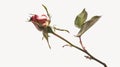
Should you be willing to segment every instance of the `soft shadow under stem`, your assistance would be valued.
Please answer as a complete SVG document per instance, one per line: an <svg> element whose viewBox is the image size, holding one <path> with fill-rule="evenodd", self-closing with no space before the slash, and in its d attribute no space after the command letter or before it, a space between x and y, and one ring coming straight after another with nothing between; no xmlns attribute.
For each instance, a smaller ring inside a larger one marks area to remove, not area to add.
<svg viewBox="0 0 120 67"><path fill-rule="evenodd" d="M59 35L53 32L52 32L52 34L65 41L65 42L67 42L69 45L67 45L73 47L83 52L88 55L92 59L103 65L104 67L107 67L107 65L105 63L97 59L98 59L91 55L86 49L82 49L84 47L83 44L82 44L83 47L81 48L75 45L68 41L69 41ZM80 39L81 40L81 39ZM82 42L82 41L81 42Z"/></svg>

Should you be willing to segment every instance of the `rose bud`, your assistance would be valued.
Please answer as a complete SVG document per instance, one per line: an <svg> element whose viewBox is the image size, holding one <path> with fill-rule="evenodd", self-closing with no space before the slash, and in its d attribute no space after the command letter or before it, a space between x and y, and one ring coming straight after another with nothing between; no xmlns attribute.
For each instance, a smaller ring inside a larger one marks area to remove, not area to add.
<svg viewBox="0 0 120 67"><path fill-rule="evenodd" d="M30 20L40 32L43 28L44 28L48 26L49 26L50 21L49 21L48 17L44 14L43 13L40 17L38 15L34 15L30 18L29 22Z"/></svg>

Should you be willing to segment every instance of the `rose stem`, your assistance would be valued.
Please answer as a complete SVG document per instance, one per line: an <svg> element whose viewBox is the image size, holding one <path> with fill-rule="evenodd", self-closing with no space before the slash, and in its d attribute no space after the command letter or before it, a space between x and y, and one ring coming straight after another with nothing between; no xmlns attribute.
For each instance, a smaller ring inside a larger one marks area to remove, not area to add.
<svg viewBox="0 0 120 67"><path fill-rule="evenodd" d="M74 45L70 42L64 38L57 34L53 32L52 33L52 34L63 40L69 44L71 46L83 52L89 56L90 56L90 58L96 61L101 64L105 67L107 67L107 65L103 62L99 60L93 56L86 50L82 49L79 47L75 45Z"/></svg>

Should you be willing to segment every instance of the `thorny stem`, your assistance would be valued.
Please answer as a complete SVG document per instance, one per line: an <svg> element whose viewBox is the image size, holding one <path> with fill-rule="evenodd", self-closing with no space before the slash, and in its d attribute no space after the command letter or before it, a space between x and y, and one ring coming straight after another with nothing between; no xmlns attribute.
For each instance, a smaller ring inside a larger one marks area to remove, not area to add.
<svg viewBox="0 0 120 67"><path fill-rule="evenodd" d="M87 50L82 49L81 48L71 43L71 42L70 42L64 38L59 35L53 32L52 32L52 34L63 40L69 44L71 46L85 53L85 54L87 54L90 58L96 61L104 66L104 67L107 67L107 65L104 62L101 61L96 58L93 56ZM81 39L80 40L81 40ZM82 41L81 41L82 42ZM82 46L83 46L83 45Z"/></svg>

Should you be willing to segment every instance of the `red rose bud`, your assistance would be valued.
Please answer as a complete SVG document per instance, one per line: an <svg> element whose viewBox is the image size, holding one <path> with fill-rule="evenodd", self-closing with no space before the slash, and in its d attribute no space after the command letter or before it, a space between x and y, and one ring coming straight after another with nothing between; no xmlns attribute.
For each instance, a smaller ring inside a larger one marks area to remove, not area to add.
<svg viewBox="0 0 120 67"><path fill-rule="evenodd" d="M29 21L36 22L36 20L38 17L38 15L35 15L31 17Z"/></svg>
<svg viewBox="0 0 120 67"><path fill-rule="evenodd" d="M45 14L43 14L39 17L38 15L34 15L30 18L30 21L35 25L35 27L40 31L42 30L42 28L47 27L49 25L49 20L48 17ZM41 28L41 29L40 29Z"/></svg>

